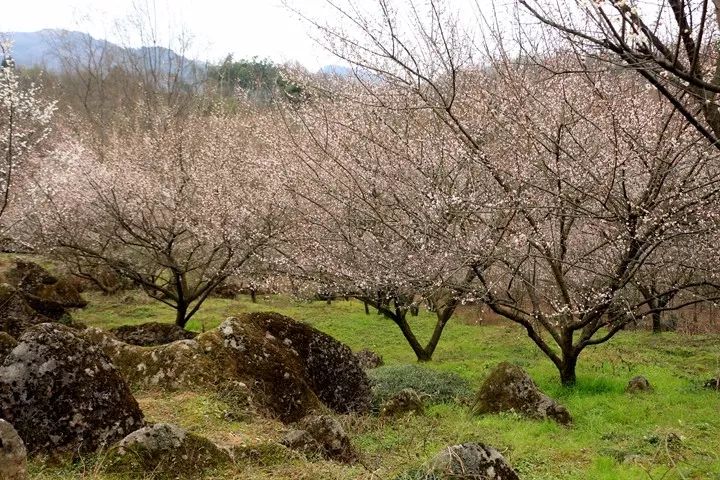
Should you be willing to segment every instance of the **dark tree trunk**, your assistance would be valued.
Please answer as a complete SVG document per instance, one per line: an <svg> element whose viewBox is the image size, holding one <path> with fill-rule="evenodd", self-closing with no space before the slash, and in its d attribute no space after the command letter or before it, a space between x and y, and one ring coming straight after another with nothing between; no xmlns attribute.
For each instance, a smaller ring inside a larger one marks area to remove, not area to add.
<svg viewBox="0 0 720 480"><path fill-rule="evenodd" d="M185 303L179 303L176 307L176 317L175 324L184 329L186 324L189 319L187 316L188 310L189 305Z"/></svg>
<svg viewBox="0 0 720 480"><path fill-rule="evenodd" d="M568 355L563 355L562 361L558 368L560 373L561 381L562 385L568 387L574 386L576 383L576 368L578 357L576 354L570 354Z"/></svg>
<svg viewBox="0 0 720 480"><path fill-rule="evenodd" d="M250 289L250 295L252 304L253 303L257 303L256 293L257 293L255 289Z"/></svg>
<svg viewBox="0 0 720 480"><path fill-rule="evenodd" d="M397 311L393 316L392 319L400 328L403 335L413 350L419 362L429 362L432 358L432 353L428 353L425 348L423 348L412 331L405 317L405 313Z"/></svg>
<svg viewBox="0 0 720 480"><path fill-rule="evenodd" d="M656 334L661 333L662 331L662 312L658 311L652 313L652 332Z"/></svg>
<svg viewBox="0 0 720 480"><path fill-rule="evenodd" d="M363 302L364 304L364 310L366 315L369 315L370 311L369 310L369 306L367 302Z"/></svg>

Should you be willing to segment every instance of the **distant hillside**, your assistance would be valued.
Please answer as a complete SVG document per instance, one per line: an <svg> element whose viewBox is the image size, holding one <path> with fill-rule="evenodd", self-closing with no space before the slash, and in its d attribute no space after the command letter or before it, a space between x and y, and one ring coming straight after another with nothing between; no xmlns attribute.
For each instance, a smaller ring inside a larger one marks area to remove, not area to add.
<svg viewBox="0 0 720 480"><path fill-rule="evenodd" d="M0 37L12 39L13 43L12 54L16 64L24 68L39 67L49 71L57 73L63 71L63 65L59 52L64 56L71 56L85 64L91 60L98 61L103 54L108 61L118 63L131 59L150 65L157 66L161 70L169 66L183 65L182 79L188 80L205 68L202 64L184 57L169 49L162 47L125 48L109 41L95 38L86 33L64 30L47 29L35 32L6 32L0 33Z"/></svg>

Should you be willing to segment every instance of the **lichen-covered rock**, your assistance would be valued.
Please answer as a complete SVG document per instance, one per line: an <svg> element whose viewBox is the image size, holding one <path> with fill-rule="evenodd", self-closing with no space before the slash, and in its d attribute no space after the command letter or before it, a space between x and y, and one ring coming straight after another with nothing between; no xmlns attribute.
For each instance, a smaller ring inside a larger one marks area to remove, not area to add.
<svg viewBox="0 0 720 480"><path fill-rule="evenodd" d="M127 325L114 328L109 331L120 340L131 345L144 346L154 346L167 344L175 341L192 339L196 337L196 333L186 330L174 324L153 322L136 325Z"/></svg>
<svg viewBox="0 0 720 480"><path fill-rule="evenodd" d="M207 478L208 470L229 463L231 459L228 452L219 448L208 439L188 432L172 424L159 423L132 432L120 441L109 453L105 468L108 472L129 474L135 477L143 478L150 473L153 478Z"/></svg>
<svg viewBox="0 0 720 480"><path fill-rule="evenodd" d="M0 330L0 366L3 362L9 353L17 346L17 340L7 333Z"/></svg>
<svg viewBox="0 0 720 480"><path fill-rule="evenodd" d="M79 332L63 325L47 323L31 327L19 338L18 344L6 358L0 368L0 416L11 422L21 436L30 452L79 451L91 451L114 442L143 425L143 416L126 383L100 348L84 339Z"/></svg>
<svg viewBox="0 0 720 480"><path fill-rule="evenodd" d="M30 307L25 300L24 296L14 287L6 283L0 283L0 331L4 332L13 337L18 338L28 328L37 324L50 322L51 319L40 314Z"/></svg>
<svg viewBox="0 0 720 480"><path fill-rule="evenodd" d="M563 425L568 425L572 423L572 418L567 409L543 393L524 370L518 366L503 361L493 370L484 382L476 395L472 409L475 414L496 413L506 411L513 411L535 419L550 418Z"/></svg>
<svg viewBox="0 0 720 480"><path fill-rule="evenodd" d="M298 357L307 379L313 390L322 402L336 412L343 413L355 412L362 413L370 410L372 397L369 379L349 347L326 334L305 324L275 313L252 313L243 317L243 321L254 325L265 332L265 336L279 346L283 346Z"/></svg>
<svg viewBox="0 0 720 480"><path fill-rule="evenodd" d="M376 368L384 365L384 362L382 356L366 348L365 348L354 353L357 358L361 367L366 370Z"/></svg>
<svg viewBox="0 0 720 480"><path fill-rule="evenodd" d="M27 451L23 442L17 432L10 423L0 418L0 479L5 480L23 480L27 478Z"/></svg>
<svg viewBox="0 0 720 480"><path fill-rule="evenodd" d="M423 415L425 410L423 399L415 390L408 388L400 391L395 394L382 405L380 411L380 415L386 417L392 417L401 416L408 413L413 413L417 415Z"/></svg>
<svg viewBox="0 0 720 480"><path fill-rule="evenodd" d="M329 415L311 415L302 419L297 425L297 429L289 432L283 439L281 443L289 448L301 451L307 454L319 454L328 459L339 461L345 463L354 463L358 458L357 453L342 426L335 418Z"/></svg>
<svg viewBox="0 0 720 480"><path fill-rule="evenodd" d="M643 376L634 376L628 383L626 387L626 392L629 393L652 392L653 389L648 379Z"/></svg>
<svg viewBox="0 0 720 480"><path fill-rule="evenodd" d="M483 444L471 443L464 444L447 447L436 456L431 463L431 475L438 479L449 480L520 480L518 475L499 452L493 448Z"/></svg>

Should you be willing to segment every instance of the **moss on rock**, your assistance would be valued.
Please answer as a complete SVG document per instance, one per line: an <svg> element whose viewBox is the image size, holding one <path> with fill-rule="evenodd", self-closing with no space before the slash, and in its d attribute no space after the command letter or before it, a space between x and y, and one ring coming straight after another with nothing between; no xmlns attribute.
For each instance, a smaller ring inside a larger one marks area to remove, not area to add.
<svg viewBox="0 0 720 480"><path fill-rule="evenodd" d="M191 478L206 478L209 470L228 464L232 461L228 452L219 448L208 439L188 432L172 424L160 423L135 431L124 438L108 452L108 459L105 463L105 470L112 473L121 473L132 478L144 478L149 474L158 479Z"/></svg>

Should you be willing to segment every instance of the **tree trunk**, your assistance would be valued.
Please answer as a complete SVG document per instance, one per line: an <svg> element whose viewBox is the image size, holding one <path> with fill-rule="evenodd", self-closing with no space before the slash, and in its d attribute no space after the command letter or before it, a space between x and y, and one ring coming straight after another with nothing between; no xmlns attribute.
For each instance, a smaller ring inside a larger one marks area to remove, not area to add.
<svg viewBox="0 0 720 480"><path fill-rule="evenodd" d="M391 319L399 326L405 338L413 350L417 358L418 362L429 362L432 358L432 352L428 353L428 351L421 345L412 331L405 317L405 312L396 312Z"/></svg>
<svg viewBox="0 0 720 480"><path fill-rule="evenodd" d="M364 310L366 315L369 315L370 311L369 310L369 306L367 302L363 302L364 304Z"/></svg>
<svg viewBox="0 0 720 480"><path fill-rule="evenodd" d="M570 387L575 385L576 381L576 367L578 356L574 354L568 355L563 355L562 362L558 367L560 373L561 381L562 385L566 387Z"/></svg>
<svg viewBox="0 0 720 480"><path fill-rule="evenodd" d="M256 294L256 290L254 289L250 289L250 295L252 304L253 303L257 303Z"/></svg>
<svg viewBox="0 0 720 480"><path fill-rule="evenodd" d="M657 311L652 313L652 331L655 335L662 332L662 316L660 311Z"/></svg>
<svg viewBox="0 0 720 480"><path fill-rule="evenodd" d="M176 317L175 324L180 327L184 329L188 320L187 315L189 305L185 303L179 303L176 307Z"/></svg>

